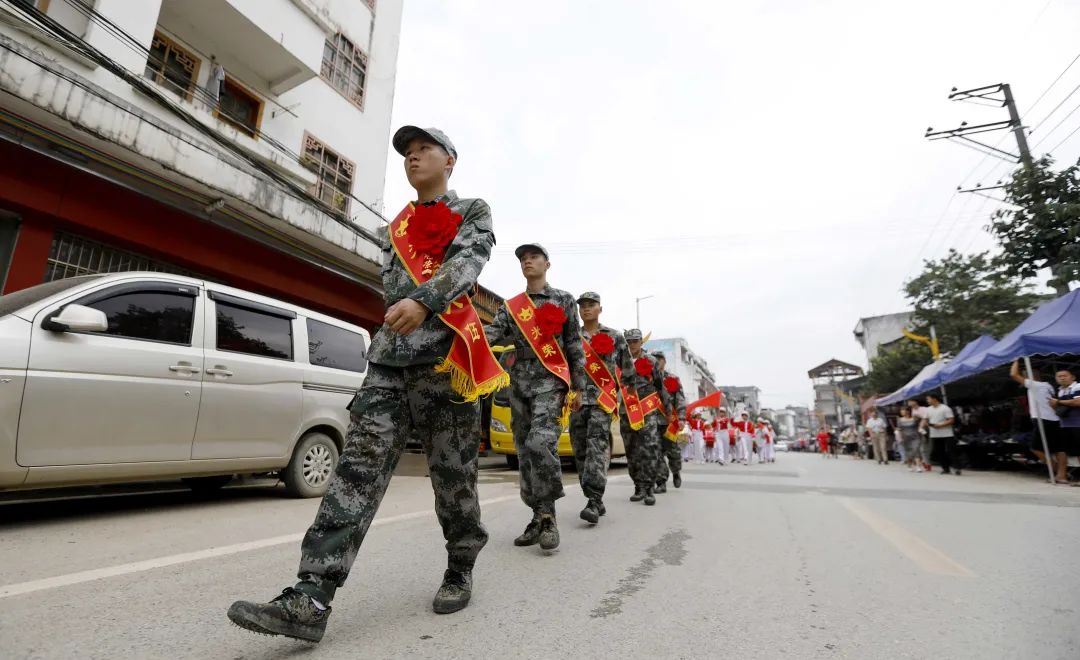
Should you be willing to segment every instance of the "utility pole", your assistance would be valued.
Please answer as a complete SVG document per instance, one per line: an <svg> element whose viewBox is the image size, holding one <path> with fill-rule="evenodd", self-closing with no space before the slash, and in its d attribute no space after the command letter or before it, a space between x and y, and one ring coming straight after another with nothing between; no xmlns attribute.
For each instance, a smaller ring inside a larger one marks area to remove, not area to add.
<svg viewBox="0 0 1080 660"><path fill-rule="evenodd" d="M646 296L640 297L635 298L636 315L637 329L641 330L640 313L640 302L644 300L649 299L654 297L654 295L650 295Z"/></svg>
<svg viewBox="0 0 1080 660"><path fill-rule="evenodd" d="M1018 111L1009 84L1002 84L1001 86L1005 104L1008 110L1013 133L1016 140L1021 161L1027 168L1031 168L1033 163L1032 158Z"/></svg>

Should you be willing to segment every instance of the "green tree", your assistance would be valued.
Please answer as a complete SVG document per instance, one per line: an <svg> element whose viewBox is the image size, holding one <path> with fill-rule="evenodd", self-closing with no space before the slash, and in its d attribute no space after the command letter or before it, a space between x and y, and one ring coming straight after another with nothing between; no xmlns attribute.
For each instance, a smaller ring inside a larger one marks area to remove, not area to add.
<svg viewBox="0 0 1080 660"><path fill-rule="evenodd" d="M905 338L889 346L880 348L877 356L871 360L869 373L862 389L863 393L869 395L890 393L900 388L912 379L932 358L929 350L926 346Z"/></svg>
<svg viewBox="0 0 1080 660"><path fill-rule="evenodd" d="M1043 268L1050 268L1053 278L1049 283L1060 296L1069 291L1069 282L1080 280L1080 166L1074 165L1061 171L1054 171L1051 156L1043 156L1029 168L1024 167L1017 170L1005 186L1006 200L1012 206L997 211L989 228L1004 252L997 259L1008 275L1021 278L1032 278Z"/></svg>
<svg viewBox="0 0 1080 660"><path fill-rule="evenodd" d="M904 284L904 293L915 309L913 321L917 333L926 334L932 324L935 328L941 351L954 353L983 333L1000 337L1010 331L1026 317L1040 300L1019 277L1011 274L1006 266L990 258L987 253L964 255L953 249L941 260L926 260L921 274Z"/></svg>

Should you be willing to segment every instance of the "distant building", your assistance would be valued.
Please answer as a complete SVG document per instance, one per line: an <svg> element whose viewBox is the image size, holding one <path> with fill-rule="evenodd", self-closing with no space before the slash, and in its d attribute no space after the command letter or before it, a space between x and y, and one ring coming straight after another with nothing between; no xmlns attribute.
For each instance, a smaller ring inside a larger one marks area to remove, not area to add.
<svg viewBox="0 0 1080 660"><path fill-rule="evenodd" d="M725 404L730 411L737 411L744 409L755 417L761 410L760 399L761 389L755 386L719 386L725 400Z"/></svg>
<svg viewBox="0 0 1080 660"><path fill-rule="evenodd" d="M793 410L785 408L783 409L763 409L762 414L767 416L774 420L776 426L775 430L778 436L788 438L794 438L796 434L796 416Z"/></svg>
<svg viewBox="0 0 1080 660"><path fill-rule="evenodd" d="M795 435L805 435L809 434L811 428L813 427L809 408L804 406L789 406L784 409L791 412L794 417L795 431Z"/></svg>
<svg viewBox="0 0 1080 660"><path fill-rule="evenodd" d="M835 359L832 359L808 371L808 376L812 379L815 395L815 419L811 429L816 428L821 421L831 426L838 426L852 422L858 415L859 403L856 398L841 390L840 384L855 378L863 377L864 372L861 367Z"/></svg>
<svg viewBox="0 0 1080 660"><path fill-rule="evenodd" d="M895 342L904 336L902 331L909 326L912 316L912 312L903 312L884 315L860 318L853 331L855 338L866 352L868 365L877 356L880 349Z"/></svg>
<svg viewBox="0 0 1080 660"><path fill-rule="evenodd" d="M666 368L668 372L678 377L682 382L688 402L692 402L716 391L715 378L708 365L706 360L692 351L684 338L677 338L653 339L645 343L644 348L649 352L659 351L664 353L666 361Z"/></svg>

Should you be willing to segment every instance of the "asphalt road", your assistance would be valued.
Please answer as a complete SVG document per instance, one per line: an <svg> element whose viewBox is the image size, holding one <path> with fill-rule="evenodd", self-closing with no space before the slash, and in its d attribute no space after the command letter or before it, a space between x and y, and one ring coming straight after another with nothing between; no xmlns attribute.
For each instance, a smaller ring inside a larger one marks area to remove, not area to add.
<svg viewBox="0 0 1080 660"><path fill-rule="evenodd" d="M327 634L319 646L247 633L228 624L224 610L237 598L269 599L293 581L300 538L318 502L287 499L279 487L233 487L206 499L179 490L18 503L0 503L0 655L5 658L564 658L1024 658L1080 659L1080 488L1052 487L1029 475L1011 473L909 474L901 466L782 453L775 464L750 466L687 466L683 488L669 492L652 509L628 502L631 487L622 468L612 472L606 517L593 529L576 518L583 501L575 484L560 503L562 547L551 555L511 546L529 516L517 496L516 474L500 467L482 471L481 498L491 541L480 557L472 605L459 614L438 617L429 607L446 561L427 480L414 459L395 478L346 587L339 591Z"/></svg>

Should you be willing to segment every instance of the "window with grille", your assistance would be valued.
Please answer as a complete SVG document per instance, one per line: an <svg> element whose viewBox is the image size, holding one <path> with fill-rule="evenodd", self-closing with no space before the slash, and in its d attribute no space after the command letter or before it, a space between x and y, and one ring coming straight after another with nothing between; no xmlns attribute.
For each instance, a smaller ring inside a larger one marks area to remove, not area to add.
<svg viewBox="0 0 1080 660"><path fill-rule="evenodd" d="M336 210L346 213L349 207L349 199L354 175L355 165L332 150L311 135L305 134L303 149L302 162L305 167L316 174L318 178L314 193L321 200Z"/></svg>
<svg viewBox="0 0 1080 660"><path fill-rule="evenodd" d="M168 263L116 248L94 241L65 233L57 232L54 236L48 260L44 281L48 282L83 275L137 271L161 272L193 277L200 276Z"/></svg>
<svg viewBox="0 0 1080 660"><path fill-rule="evenodd" d="M218 117L242 131L254 137L258 132L263 104L261 100L228 77L226 77L222 85L219 100L219 104L216 113Z"/></svg>
<svg viewBox="0 0 1080 660"><path fill-rule="evenodd" d="M321 76L348 99L359 106L363 106L365 84L366 80L367 56L347 38L340 33L326 39L321 69Z"/></svg>
<svg viewBox="0 0 1080 660"><path fill-rule="evenodd" d="M159 32L155 32L145 70L145 76L191 100L195 89L200 63L200 59Z"/></svg>

